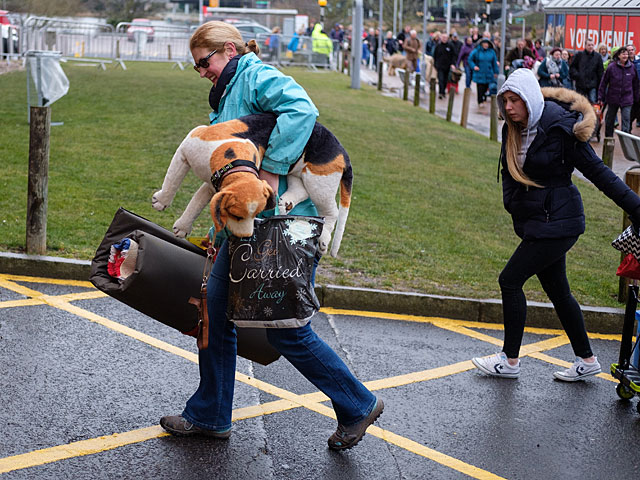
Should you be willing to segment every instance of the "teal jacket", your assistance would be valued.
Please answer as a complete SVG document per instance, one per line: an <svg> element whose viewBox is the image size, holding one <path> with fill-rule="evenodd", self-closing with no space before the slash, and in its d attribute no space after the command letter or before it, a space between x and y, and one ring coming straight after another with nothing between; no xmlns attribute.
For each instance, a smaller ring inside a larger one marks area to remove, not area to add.
<svg viewBox="0 0 640 480"><path fill-rule="evenodd" d="M231 120L246 115L264 113L273 113L278 117L260 168L272 173L280 175L278 195L282 195L287 189L286 177L290 167L300 158L312 132L319 112L304 89L290 77L286 76L274 67L263 63L254 53L248 53L239 59L235 74L227 86L219 105L218 112L210 112L210 123L214 124ZM290 213L297 215L317 215L317 211L311 201L307 199L296 206ZM273 210L261 213L261 217L273 215Z"/></svg>

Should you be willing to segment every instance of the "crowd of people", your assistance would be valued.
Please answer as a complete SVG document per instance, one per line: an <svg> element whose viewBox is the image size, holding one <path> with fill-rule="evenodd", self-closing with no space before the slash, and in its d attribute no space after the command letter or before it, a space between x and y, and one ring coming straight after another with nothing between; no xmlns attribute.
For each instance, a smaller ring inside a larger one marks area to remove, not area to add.
<svg viewBox="0 0 640 480"><path fill-rule="evenodd" d="M640 127L640 58L633 44L608 49L603 43L597 46L590 40L586 40L584 50L573 53L567 49L556 47L549 49L544 46L542 40L519 39L514 47L505 51L503 71L505 78L518 69L525 68L532 71L541 87L561 87L576 91L588 98L591 105L598 105L605 124L605 136L612 136L615 126L620 126L622 131L629 132L635 120ZM383 56L388 57L400 53L406 57L407 71L420 72L421 58L428 65L433 64L438 84L438 98L443 98L452 85L457 88L457 80L464 73L465 87L470 88L473 81L476 85L478 107L482 107L489 96L497 93L497 79L500 72L500 52L502 40L498 34L487 31L480 33L477 27L472 27L464 38L460 39L456 30L430 33L423 49L416 31L407 25L395 35L387 30L382 47ZM372 29L363 35L363 44L377 52L379 31ZM372 69L377 65L377 59L373 59Z"/></svg>

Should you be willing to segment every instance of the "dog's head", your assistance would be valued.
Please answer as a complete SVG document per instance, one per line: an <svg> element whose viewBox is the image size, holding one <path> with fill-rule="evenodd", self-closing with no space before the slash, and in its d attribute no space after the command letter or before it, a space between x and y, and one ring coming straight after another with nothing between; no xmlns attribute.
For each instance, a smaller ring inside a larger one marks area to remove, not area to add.
<svg viewBox="0 0 640 480"><path fill-rule="evenodd" d="M227 226L232 233L239 237L251 236L253 232L254 218L265 209L275 208L275 196L273 191L266 181L260 180L252 173L243 172L232 174L235 178L214 195L210 204L211 213L216 232Z"/></svg>
<svg viewBox="0 0 640 480"><path fill-rule="evenodd" d="M216 231L221 231L226 225L232 233L239 237L245 237L253 234L253 225L255 217L265 209L275 208L275 194L266 181L259 179L252 171L241 171L230 174L223 179L221 189L213 197L210 204L211 213ZM211 157L211 168L213 173L232 161L241 159L252 161L259 167L261 158L258 151L253 143L239 141L237 142L227 142L214 151Z"/></svg>

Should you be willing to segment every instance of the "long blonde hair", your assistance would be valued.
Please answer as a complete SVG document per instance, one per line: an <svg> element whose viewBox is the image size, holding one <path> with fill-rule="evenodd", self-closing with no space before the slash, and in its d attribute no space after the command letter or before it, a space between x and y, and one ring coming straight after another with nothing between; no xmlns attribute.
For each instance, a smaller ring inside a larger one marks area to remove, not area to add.
<svg viewBox="0 0 640 480"><path fill-rule="evenodd" d="M220 21L210 21L199 26L190 38L189 46L191 51L195 48L206 48L211 50L222 49L225 43L230 42L234 44L238 54L243 55L252 52L259 56L260 49L257 43L253 38L246 44L237 28L227 23Z"/></svg>
<svg viewBox="0 0 640 480"><path fill-rule="evenodd" d="M507 125L506 154L507 165L509 172L513 179L520 183L531 186L542 188L542 186L533 181L524 173L523 169L518 160L518 156L522 145L522 133L523 127L519 124L513 121L506 115L505 121Z"/></svg>

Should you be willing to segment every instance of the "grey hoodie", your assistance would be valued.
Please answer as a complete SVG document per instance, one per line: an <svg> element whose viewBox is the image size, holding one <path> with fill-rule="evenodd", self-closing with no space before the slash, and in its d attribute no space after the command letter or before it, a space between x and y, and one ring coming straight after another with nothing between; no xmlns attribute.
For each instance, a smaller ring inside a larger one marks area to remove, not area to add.
<svg viewBox="0 0 640 480"><path fill-rule="evenodd" d="M526 68L519 68L510 75L500 89L497 96L497 100L498 106L503 118L507 118L502 94L509 90L523 99L527 107L528 113L528 125L522 132L522 146L519 155L519 161L522 167L527 151L534 139L536 135L538 123L542 115L544 108L544 98L539 85L538 81L532 71Z"/></svg>

